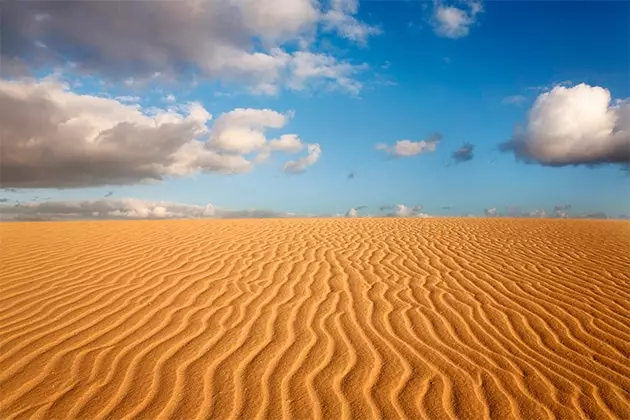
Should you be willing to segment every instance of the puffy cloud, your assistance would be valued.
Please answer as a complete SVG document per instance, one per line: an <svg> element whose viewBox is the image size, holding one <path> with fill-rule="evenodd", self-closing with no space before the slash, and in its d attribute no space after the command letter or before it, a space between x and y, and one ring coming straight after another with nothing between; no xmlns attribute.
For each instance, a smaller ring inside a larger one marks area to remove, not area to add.
<svg viewBox="0 0 630 420"><path fill-rule="evenodd" d="M394 145L390 146L381 143L376 145L376 149L384 151L394 156L401 157L405 157L414 156L425 153L430 153L435 151L438 144L441 141L442 137L439 133L433 133L428 139L415 142L410 140L399 140Z"/></svg>
<svg viewBox="0 0 630 420"><path fill-rule="evenodd" d="M397 204L391 207L394 211L387 216L394 217L424 217L429 215L420 212L424 206L420 205L412 206L408 206L401 204ZM381 209L388 207L386 206L382 206Z"/></svg>
<svg viewBox="0 0 630 420"><path fill-rule="evenodd" d="M282 47L316 37L319 27L334 32L346 38L361 42L379 31L357 20L358 4L357 0L335 0L327 10L316 0L181 0L177 1L148 1L128 2L122 9L117 1L75 1L11 2L3 6L3 68L19 72L28 67L33 69L50 68L73 62L77 71L102 75L108 78L134 82L148 79L157 73L172 80L181 80L194 74L207 78L228 82L247 83L256 94L273 94L289 83L293 89L304 89L311 80L325 80L332 85L354 92L362 86L352 78L358 67L348 62L338 60L332 56L304 51L288 52Z"/></svg>
<svg viewBox="0 0 630 420"><path fill-rule="evenodd" d="M299 159L286 162L283 169L285 173L292 174L302 173L309 167L316 163L319 159L321 155L321 148L319 144L315 143L316 144L307 144L307 156Z"/></svg>
<svg viewBox="0 0 630 420"><path fill-rule="evenodd" d="M292 134L285 134L276 139L271 140L269 143L269 150L274 151L279 151L291 153L296 153L302 150L304 146L300 139L298 135Z"/></svg>
<svg viewBox="0 0 630 420"><path fill-rule="evenodd" d="M568 211L573 207L569 204L565 204L563 205L558 205L554 206L553 214L555 218L556 217L563 218L567 218L569 214Z"/></svg>
<svg viewBox="0 0 630 420"><path fill-rule="evenodd" d="M210 138L205 147L227 153L246 154L262 149L268 142L263 132L267 128L280 128L284 126L289 116L267 109L245 109L239 108L221 115L214 124L210 133Z"/></svg>
<svg viewBox="0 0 630 420"><path fill-rule="evenodd" d="M543 209L535 209L537 210L530 211L528 214L529 217L543 218L547 217L547 212Z"/></svg>
<svg viewBox="0 0 630 420"><path fill-rule="evenodd" d="M175 105L167 109L144 109L138 105L125 104L114 99L74 93L66 86L52 77L40 80L0 81L0 126L2 130L2 163L0 171L3 186L25 188L78 187L158 181L170 176L185 176L200 172L231 174L248 172L254 164L242 155L267 146L263 133L265 127L281 128L287 119L286 115L269 110L240 109L221 115L211 130L207 127L212 115L199 103ZM285 139L279 143L289 152L295 149L296 140ZM304 168L314 163L320 152L317 145L317 152L300 165ZM275 145L273 150L283 149Z"/></svg>
<svg viewBox="0 0 630 420"><path fill-rule="evenodd" d="M433 25L436 34L440 36L454 39L467 36L471 27L476 21L477 15L484 10L480 2L468 2L468 10L461 9L453 6L446 6L436 2L433 19Z"/></svg>
<svg viewBox="0 0 630 420"><path fill-rule="evenodd" d="M429 218L434 217L426 213L424 213L420 212L422 213L417 213L413 216L420 218Z"/></svg>
<svg viewBox="0 0 630 420"><path fill-rule="evenodd" d="M489 217L493 217L497 215L497 209L495 208L486 208L484 211L485 216Z"/></svg>
<svg viewBox="0 0 630 420"><path fill-rule="evenodd" d="M557 86L550 91L542 94L538 97L529 113L525 128L517 127L511 140L500 145L501 151L514 153L516 157L528 162L535 162L550 166L611 164L626 164L630 162L630 100L611 102L611 93L606 89L581 83L573 87Z"/></svg>
<svg viewBox="0 0 630 420"><path fill-rule="evenodd" d="M4 220L56 220L79 219L137 219L210 218L255 218L278 217L291 217L295 214L262 210L231 210L218 208L210 204L204 206L160 201L143 200L131 198L113 199L105 199L73 201L55 201L22 203L18 206L0 205L0 214Z"/></svg>
<svg viewBox="0 0 630 420"><path fill-rule="evenodd" d="M345 217L353 218L358 217L358 213L357 209L353 208L350 208L345 215Z"/></svg>
<svg viewBox="0 0 630 420"><path fill-rule="evenodd" d="M469 161L473 159L474 145L470 143L466 143L454 152L451 154L451 158L456 162L454 163L460 163Z"/></svg>

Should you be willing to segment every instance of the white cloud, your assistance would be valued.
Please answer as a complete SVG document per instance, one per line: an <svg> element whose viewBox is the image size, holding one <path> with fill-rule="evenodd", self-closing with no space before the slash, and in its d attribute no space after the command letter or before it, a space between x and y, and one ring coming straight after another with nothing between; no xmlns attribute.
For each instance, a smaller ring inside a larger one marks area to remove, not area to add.
<svg viewBox="0 0 630 420"><path fill-rule="evenodd" d="M358 217L358 211L354 208L350 208L345 215L345 217L351 218L355 218Z"/></svg>
<svg viewBox="0 0 630 420"><path fill-rule="evenodd" d="M397 204L394 208L394 214L389 214L398 217L416 217L429 216L421 212L423 206L419 205L409 207L402 204Z"/></svg>
<svg viewBox="0 0 630 420"><path fill-rule="evenodd" d="M298 135L292 134L285 134L276 139L271 140L269 143L269 150L274 151L281 151L289 153L296 153L302 150L304 146L300 139Z"/></svg>
<svg viewBox="0 0 630 420"><path fill-rule="evenodd" d="M221 115L211 130L207 127L212 116L200 103L192 103L175 105L166 110L122 103L114 99L73 93L69 87L51 77L40 80L0 81L0 126L2 130L2 163L0 171L3 186L24 188L77 187L157 181L170 176L185 176L200 172L211 172L227 174L246 172L252 169L253 163L242 155L268 146L263 131L266 127L281 128L292 113L283 114L270 110L238 109ZM273 148L289 153L296 150L297 135L292 139L286 138ZM309 151L309 155L301 165L303 169L315 163L320 153L318 144L317 151Z"/></svg>
<svg viewBox="0 0 630 420"><path fill-rule="evenodd" d="M484 210L484 212L485 216L492 217L497 215L497 209L495 208L488 208Z"/></svg>
<svg viewBox="0 0 630 420"><path fill-rule="evenodd" d="M319 159L321 155L321 148L319 144L315 143L316 144L307 144L307 156L299 159L286 162L284 166L284 170L286 173L293 174L302 173L309 167L316 163Z"/></svg>
<svg viewBox="0 0 630 420"><path fill-rule="evenodd" d="M476 22L476 18L479 13L483 11L482 6L480 2L468 2L468 11L452 6L446 6L437 2L434 11L433 22L435 33L440 36L454 39L467 36L472 25Z"/></svg>
<svg viewBox="0 0 630 420"><path fill-rule="evenodd" d="M293 54L288 64L289 71L288 88L295 90L303 90L310 84L314 84L331 89L339 89L354 94L358 94L364 85L353 77L357 73L367 69L367 65L354 65L348 62L339 61L332 56L319 53L315 53L299 51Z"/></svg>
<svg viewBox="0 0 630 420"><path fill-rule="evenodd" d="M384 151L394 156L403 157L415 156L421 154L434 152L442 137L441 135L437 133L430 136L429 139L415 142L410 140L400 140L391 146L384 144L377 144L375 149Z"/></svg>
<svg viewBox="0 0 630 420"><path fill-rule="evenodd" d="M381 34L381 29L358 21L353 15L358 12L359 0L333 0L330 8L326 13L322 14L322 20L324 24L324 28L329 31L335 31L339 36L359 43L364 44L369 36Z"/></svg>
<svg viewBox="0 0 630 420"><path fill-rule="evenodd" d="M285 115L269 109L245 109L239 108L219 116L212 128L210 135L210 139L206 145L207 148L229 153L246 154L262 149L266 145L267 141L264 133L265 128L282 128L290 117L291 113Z"/></svg>
<svg viewBox="0 0 630 420"><path fill-rule="evenodd" d="M393 206L391 205L385 205L378 207L381 212L389 210L394 210L386 214L386 216L391 217L431 217L430 215L421 212L424 206L420 205L412 206L407 206L403 204L397 204Z"/></svg>
<svg viewBox="0 0 630 420"><path fill-rule="evenodd" d="M265 210L233 210L218 208L210 204L204 206L160 201L143 200L132 198L106 198L95 200L33 202L20 204L19 206L0 204L0 218L6 220L54 220L77 219L137 219L210 218L258 218L281 217L292 217L297 215L290 213Z"/></svg>
<svg viewBox="0 0 630 420"><path fill-rule="evenodd" d="M547 214L545 210L543 209L539 209L529 212L528 215L530 217L543 218L547 217Z"/></svg>
<svg viewBox="0 0 630 420"><path fill-rule="evenodd" d="M361 43L379 30L355 19L358 9L358 0L334 0L327 11L324 7L325 2L309 0L180 0L176 1L147 1L127 2L123 9L118 2L100 1L79 1L70 8L63 2L12 2L3 8L3 66L16 70L25 64L33 69L52 68L73 61L75 70L135 84L139 81L158 76L172 80L182 80L193 73L205 78L248 85L253 93L273 95L288 85L293 89L305 89L313 82L324 83L355 93L362 86L354 77L363 67L325 55L305 51L289 52L286 46L301 43L303 47L308 47L307 39L315 39L321 29L332 31L345 38ZM33 38L47 45L46 49L36 47ZM47 16L36 20L34 16Z"/></svg>
<svg viewBox="0 0 630 420"><path fill-rule="evenodd" d="M615 163L622 164L630 162L630 100L611 102L611 93L606 89L581 83L572 87L557 86L553 89L540 95L529 112L527 122L524 128L517 127L511 140L501 145L501 150L513 152L517 157L545 165L557 166L585 164Z"/></svg>

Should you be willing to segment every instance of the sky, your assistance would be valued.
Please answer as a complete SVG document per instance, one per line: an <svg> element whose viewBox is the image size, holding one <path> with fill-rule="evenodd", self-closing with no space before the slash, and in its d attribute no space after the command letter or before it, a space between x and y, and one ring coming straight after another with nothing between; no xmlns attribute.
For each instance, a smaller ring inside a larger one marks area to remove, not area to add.
<svg viewBox="0 0 630 420"><path fill-rule="evenodd" d="M12 3L4 8L0 72L0 122L2 141L0 160L0 210L4 218L217 217L363 216L550 216L626 217L630 212L630 1L404 1L308 0L65 1Z"/></svg>

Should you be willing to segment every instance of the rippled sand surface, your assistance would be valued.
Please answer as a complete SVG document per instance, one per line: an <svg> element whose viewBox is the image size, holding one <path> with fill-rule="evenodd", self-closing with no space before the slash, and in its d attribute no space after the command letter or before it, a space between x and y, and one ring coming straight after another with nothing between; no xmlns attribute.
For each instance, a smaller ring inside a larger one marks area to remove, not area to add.
<svg viewBox="0 0 630 420"><path fill-rule="evenodd" d="M0 224L0 419L167 419L292 418L529 419L630 418L630 223L610 221L467 219L320 219L212 221L119 221Z"/></svg>

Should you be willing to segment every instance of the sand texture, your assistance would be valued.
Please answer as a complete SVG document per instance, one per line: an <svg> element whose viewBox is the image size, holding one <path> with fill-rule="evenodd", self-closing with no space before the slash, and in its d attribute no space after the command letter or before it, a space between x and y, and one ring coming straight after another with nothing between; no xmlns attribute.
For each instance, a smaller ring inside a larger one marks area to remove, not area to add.
<svg viewBox="0 0 630 420"><path fill-rule="evenodd" d="M254 419L263 418L512 419L630 419L630 223L618 221L503 219L374 219L344 219L42 222L0 224L0 419Z"/></svg>

